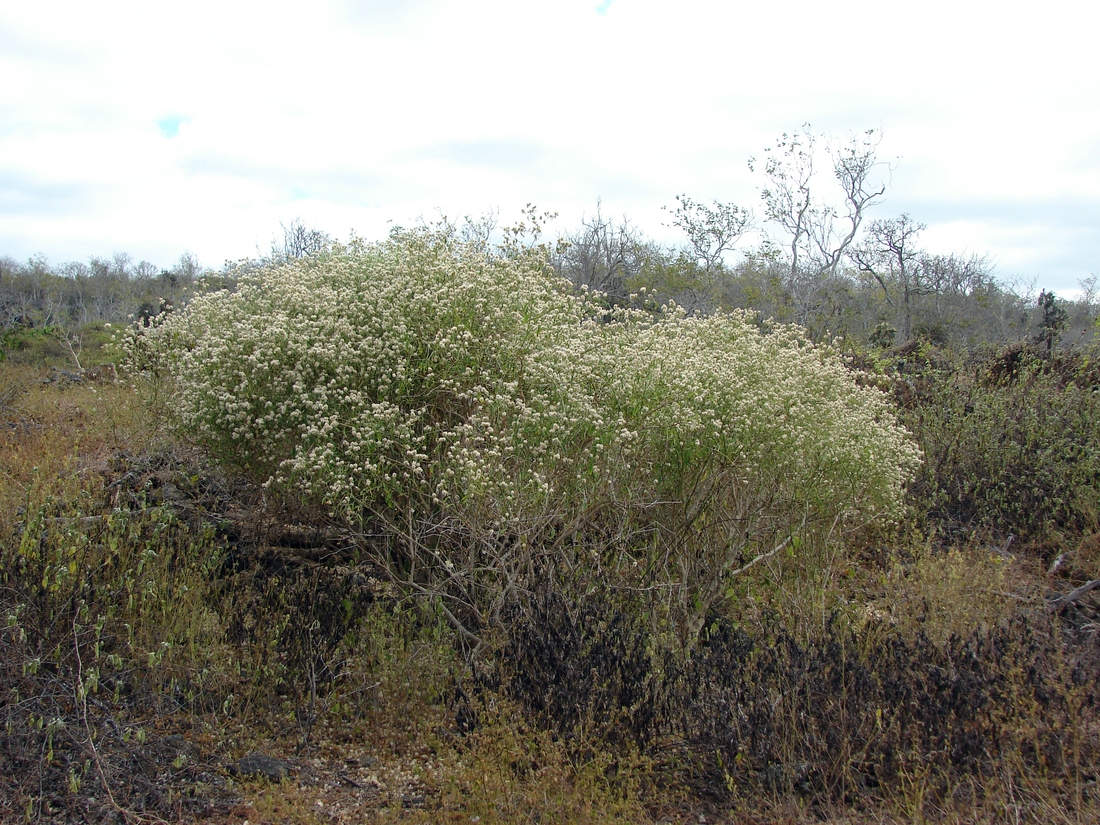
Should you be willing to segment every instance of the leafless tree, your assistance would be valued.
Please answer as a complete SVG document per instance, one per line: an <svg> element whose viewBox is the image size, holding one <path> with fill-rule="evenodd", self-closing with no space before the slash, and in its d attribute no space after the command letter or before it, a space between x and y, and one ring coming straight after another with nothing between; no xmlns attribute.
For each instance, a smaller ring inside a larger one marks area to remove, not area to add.
<svg viewBox="0 0 1100 825"><path fill-rule="evenodd" d="M462 240L480 251L490 254L492 247L492 236L499 223L499 213L494 210L484 213L476 218L469 215L465 216L462 223L458 228L458 233Z"/></svg>
<svg viewBox="0 0 1100 825"><path fill-rule="evenodd" d="M908 214L902 214L899 218L874 221L870 224L866 241L853 249L852 255L860 271L874 280L882 290L883 298L895 313L902 341L909 341L912 336L912 303L914 295L927 293L932 289L921 271L921 252L917 245L917 239L926 226L912 220Z"/></svg>
<svg viewBox="0 0 1100 825"><path fill-rule="evenodd" d="M761 192L766 219L784 234L789 267L788 281L798 320L803 321L816 311L822 283L835 278L846 254L856 239L867 210L881 201L886 188L876 175L882 165L877 159L878 138L873 129L852 137L843 146L828 151L834 179L840 190L841 203L834 204L818 197L816 169L819 136L814 134L809 124L804 124L801 130L791 135L784 133L774 148L767 149L763 169L768 182ZM756 160L750 158L749 169L756 170Z"/></svg>
<svg viewBox="0 0 1100 825"><path fill-rule="evenodd" d="M552 259L553 266L578 289L585 288L603 293L612 301L621 301L627 297L629 280L641 271L650 245L625 217L618 224L602 215L602 204L598 202L595 214L591 217L582 219L582 227L575 233L564 237Z"/></svg>
<svg viewBox="0 0 1100 825"><path fill-rule="evenodd" d="M322 231L314 228L308 228L300 219L296 218L288 226L280 223L283 235L281 242L277 239L272 242L272 258L285 261L295 259L308 257L326 252L331 248L332 242L331 237Z"/></svg>
<svg viewBox="0 0 1100 825"><path fill-rule="evenodd" d="M112 257L109 267L109 271L114 278L121 282L125 282L129 280L133 271L133 264L131 256L127 253L123 252L115 252Z"/></svg>
<svg viewBox="0 0 1100 825"><path fill-rule="evenodd" d="M158 267L154 264L146 260L141 260L134 269L134 274L137 278L146 280L154 278L158 273Z"/></svg>

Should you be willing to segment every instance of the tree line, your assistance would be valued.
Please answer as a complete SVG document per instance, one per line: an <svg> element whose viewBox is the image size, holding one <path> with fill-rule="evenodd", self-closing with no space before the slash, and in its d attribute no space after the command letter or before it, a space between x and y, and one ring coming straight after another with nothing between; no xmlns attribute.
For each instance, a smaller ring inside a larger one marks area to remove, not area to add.
<svg viewBox="0 0 1100 825"><path fill-rule="evenodd" d="M702 203L682 194L668 210L671 225L681 230L686 240L678 245L660 245L645 237L627 218L612 220L599 208L558 245L551 259L556 269L577 287L603 291L613 303L626 302L643 290L659 303L673 301L692 314L751 307L770 319L800 324L817 340L841 338L858 345L887 348L918 340L941 346L969 349L1039 338L1050 348L1091 337L1097 315L1098 279L1093 275L1081 282L1081 298L1069 302L1031 284L999 279L989 258L978 254L935 254L921 247L920 236L926 226L909 214L874 219L871 214L883 201L889 167L877 158L878 138L869 131L835 145L806 126L793 135L784 134L760 161L750 159L750 167L764 174L759 216L750 207L720 202Z"/></svg>
<svg viewBox="0 0 1100 825"><path fill-rule="evenodd" d="M550 265L576 289L602 293L610 305L675 303L692 315L746 307L777 321L800 324L814 340L842 339L854 346L886 349L916 341L963 351L1030 340L1051 349L1090 339L1100 310L1100 285L1095 274L1081 282L1081 298L1069 302L1027 283L999 278L989 258L978 254L935 254L920 246L924 224L909 214L876 218L871 214L883 204L890 167L878 158L879 137L871 130L838 143L806 126L784 135L748 166L763 176L758 208L717 201L701 202L683 194L667 207L668 225L683 234L681 243L659 243L646 235L626 217L611 219L598 202L593 213L545 247ZM0 332L7 348L27 330L77 332L85 326L145 319L183 303L199 291L232 287L241 273L277 262L327 253L337 242L326 233L297 220L281 227L268 252L212 271L187 252L167 270L124 253L53 266L41 255L23 262L0 256ZM446 224L461 238L498 255L541 241L551 215L528 208L519 224L499 228L495 212Z"/></svg>

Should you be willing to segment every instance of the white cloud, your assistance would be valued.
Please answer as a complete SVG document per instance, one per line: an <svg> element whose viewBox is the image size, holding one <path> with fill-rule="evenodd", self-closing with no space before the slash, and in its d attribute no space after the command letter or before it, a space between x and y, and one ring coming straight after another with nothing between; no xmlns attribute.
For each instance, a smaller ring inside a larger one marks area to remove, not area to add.
<svg viewBox="0 0 1100 825"><path fill-rule="evenodd" d="M1100 264L1100 238L1073 215L1096 216L1100 202L1100 77L1091 66L1093 14L1062 0L1013 14L1005 5L969 1L891 8L875 2L828 4L796 0L779 7L756 3L569 0L562 2L334 0L319 4L202 2L171 6L133 2L4 4L0 15L0 253L24 256L40 251L57 260L119 249L166 263L188 247L211 265L264 247L279 223L300 216L340 235L353 227L368 237L439 208L454 216L500 206L506 216L529 201L560 212L566 229L602 195L606 212L627 214L652 234L670 238L659 208L680 193L753 205L759 181L749 174L745 160L805 121L836 134L871 127L883 129L882 156L897 161L883 216L906 210L930 225L927 241L991 253L1002 264L1066 290Z"/></svg>

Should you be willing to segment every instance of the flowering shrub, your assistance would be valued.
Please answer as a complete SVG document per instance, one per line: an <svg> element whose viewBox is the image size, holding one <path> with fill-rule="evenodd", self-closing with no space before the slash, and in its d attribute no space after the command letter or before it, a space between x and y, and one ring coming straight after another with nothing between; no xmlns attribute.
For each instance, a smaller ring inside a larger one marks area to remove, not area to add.
<svg viewBox="0 0 1100 825"><path fill-rule="evenodd" d="M241 282L237 291L205 295L139 337L144 358L157 349L174 380L173 410L181 430L269 487L292 493L353 524L384 524L402 543L411 567L420 555L445 576L562 553L615 551L617 567L674 579L680 602L696 615L722 595L727 576L784 540L804 552L834 544L850 528L899 516L905 486L920 456L879 391L858 385L837 354L811 345L795 327L759 325L746 313L692 319L677 311L606 310L596 296L575 296L548 268L538 250L494 256L438 231L417 230L270 268ZM473 535L494 557L489 565L469 550ZM447 532L464 540L439 540Z"/></svg>

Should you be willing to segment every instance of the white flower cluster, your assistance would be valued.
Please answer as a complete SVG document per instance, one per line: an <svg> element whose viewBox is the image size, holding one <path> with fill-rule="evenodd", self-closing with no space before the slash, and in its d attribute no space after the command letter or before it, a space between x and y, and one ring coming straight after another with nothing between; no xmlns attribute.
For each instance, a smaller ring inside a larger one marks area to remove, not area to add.
<svg viewBox="0 0 1100 825"><path fill-rule="evenodd" d="M548 512L567 522L579 513L630 512L633 519L680 518L688 522L734 524L739 536L810 521L855 523L899 514L905 485L919 462L918 450L896 422L881 391L860 385L835 353L810 345L797 328L761 326L746 313L692 319L673 308L657 316L630 310L605 311L591 296L574 297L536 253L494 257L443 234L420 230L396 233L387 241L338 249L328 255L269 268L230 291L205 295L145 334L163 347L175 383L174 410L184 431L266 483L324 504L332 513L355 521L388 512L456 513L498 526Z"/></svg>

